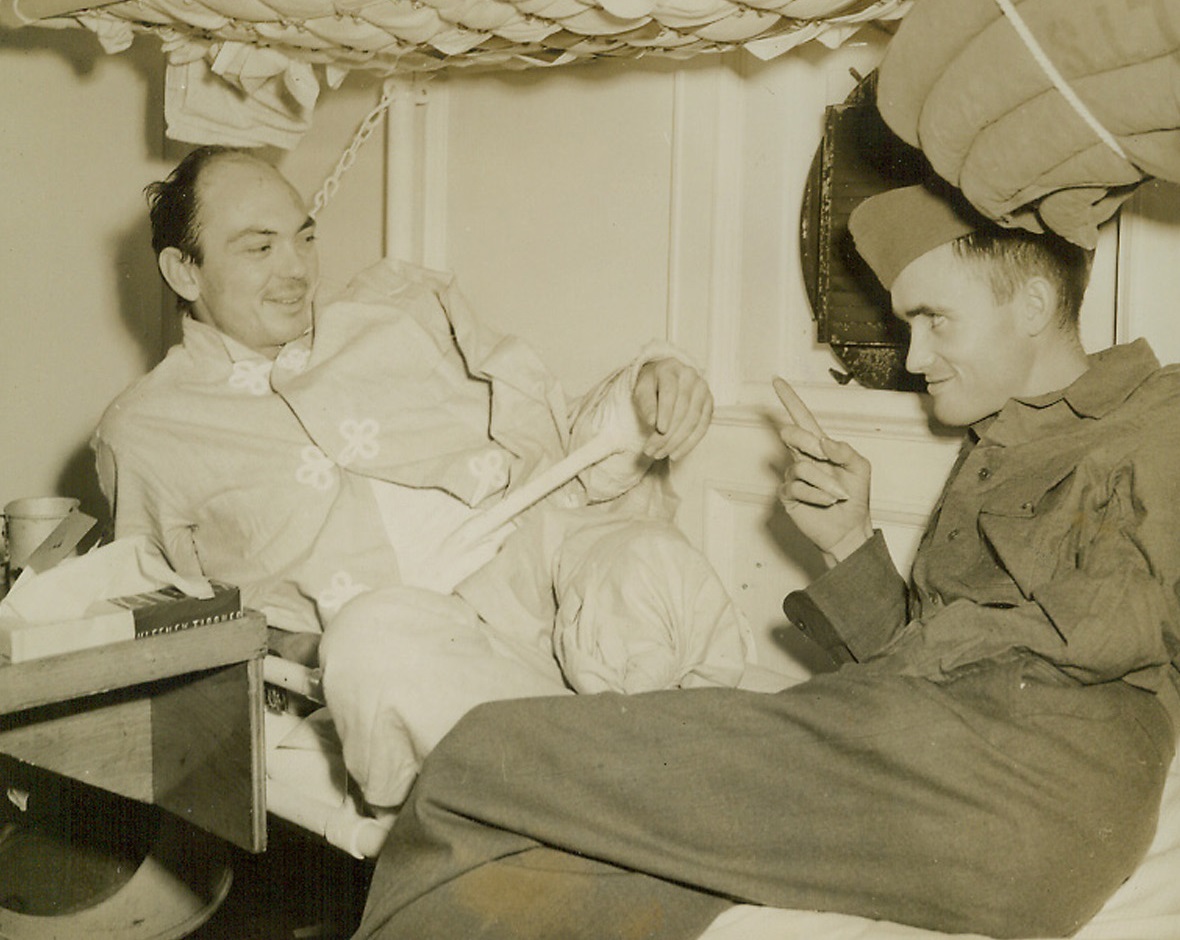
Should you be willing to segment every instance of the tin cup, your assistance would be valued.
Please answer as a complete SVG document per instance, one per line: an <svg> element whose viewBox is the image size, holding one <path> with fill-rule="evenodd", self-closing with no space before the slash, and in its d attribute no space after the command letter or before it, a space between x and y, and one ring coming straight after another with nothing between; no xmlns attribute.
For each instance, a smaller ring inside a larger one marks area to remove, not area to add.
<svg viewBox="0 0 1180 940"><path fill-rule="evenodd" d="M32 554L70 513L79 510L80 503L78 499L70 497L45 496L21 498L10 502L4 507L4 523L7 553L7 582L10 586L16 579Z"/></svg>

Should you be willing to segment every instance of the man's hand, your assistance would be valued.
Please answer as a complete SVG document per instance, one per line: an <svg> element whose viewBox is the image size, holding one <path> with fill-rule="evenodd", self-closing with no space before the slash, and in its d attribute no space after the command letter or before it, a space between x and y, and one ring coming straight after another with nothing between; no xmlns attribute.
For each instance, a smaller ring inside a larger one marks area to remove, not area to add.
<svg viewBox="0 0 1180 940"><path fill-rule="evenodd" d="M647 362L640 368L633 394L633 400L639 419L653 429L644 446L644 453L654 459L680 459L700 441L708 428L713 412L713 398L707 383L697 370L672 357Z"/></svg>
<svg viewBox="0 0 1180 940"><path fill-rule="evenodd" d="M780 427L780 437L790 450L793 458L786 470L777 497L794 523L824 554L830 565L841 561L872 537L872 525L869 511L870 467L868 461L849 445L829 438L794 390L782 379L774 378L773 386L791 421Z"/></svg>

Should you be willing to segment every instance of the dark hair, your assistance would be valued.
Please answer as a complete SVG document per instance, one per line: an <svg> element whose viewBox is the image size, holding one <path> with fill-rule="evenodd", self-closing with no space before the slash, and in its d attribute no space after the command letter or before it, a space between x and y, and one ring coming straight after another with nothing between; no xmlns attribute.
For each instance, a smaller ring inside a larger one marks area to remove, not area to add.
<svg viewBox="0 0 1180 940"><path fill-rule="evenodd" d="M219 159L232 156L252 156L247 150L221 146L202 146L189 153L175 168L165 180L151 183L144 190L149 206L153 250L158 257L165 248L173 247L178 248L183 257L199 264L203 261L199 240L198 200L197 188L200 175L207 166Z"/></svg>
<svg viewBox="0 0 1180 940"><path fill-rule="evenodd" d="M968 261L987 261L986 273L993 295L998 303L1006 303L1014 297L1020 286L1036 275L1045 277L1054 285L1057 295L1057 323L1063 328L1072 329L1077 328L1082 301L1089 281L1094 252L1073 244L1054 234L1035 234L1022 229L1007 229L989 226L977 230L954 241L952 247L957 256Z"/></svg>

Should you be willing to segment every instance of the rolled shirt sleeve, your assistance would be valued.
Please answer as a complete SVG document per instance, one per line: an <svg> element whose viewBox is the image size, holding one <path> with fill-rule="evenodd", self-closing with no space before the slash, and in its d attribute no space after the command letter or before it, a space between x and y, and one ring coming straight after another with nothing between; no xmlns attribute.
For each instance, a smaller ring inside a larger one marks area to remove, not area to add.
<svg viewBox="0 0 1180 940"><path fill-rule="evenodd" d="M895 566L880 530L875 530L873 537L838 565L831 569L806 588L789 594L783 602L783 609L788 618L802 633L825 649L836 662L863 661L871 658L888 645L907 620L907 586Z"/></svg>

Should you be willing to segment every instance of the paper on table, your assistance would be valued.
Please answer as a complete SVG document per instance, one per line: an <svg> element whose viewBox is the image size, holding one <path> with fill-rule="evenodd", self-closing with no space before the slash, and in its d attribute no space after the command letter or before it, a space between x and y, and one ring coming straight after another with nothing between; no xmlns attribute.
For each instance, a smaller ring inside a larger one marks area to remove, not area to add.
<svg viewBox="0 0 1180 940"><path fill-rule="evenodd" d="M82 617L96 601L151 591L171 584L192 597L209 598L214 594L206 578L183 576L173 571L158 549L145 536L133 536L117 540L80 556L70 557L41 573L25 569L0 604L0 614L18 617L31 622L51 622Z"/></svg>

